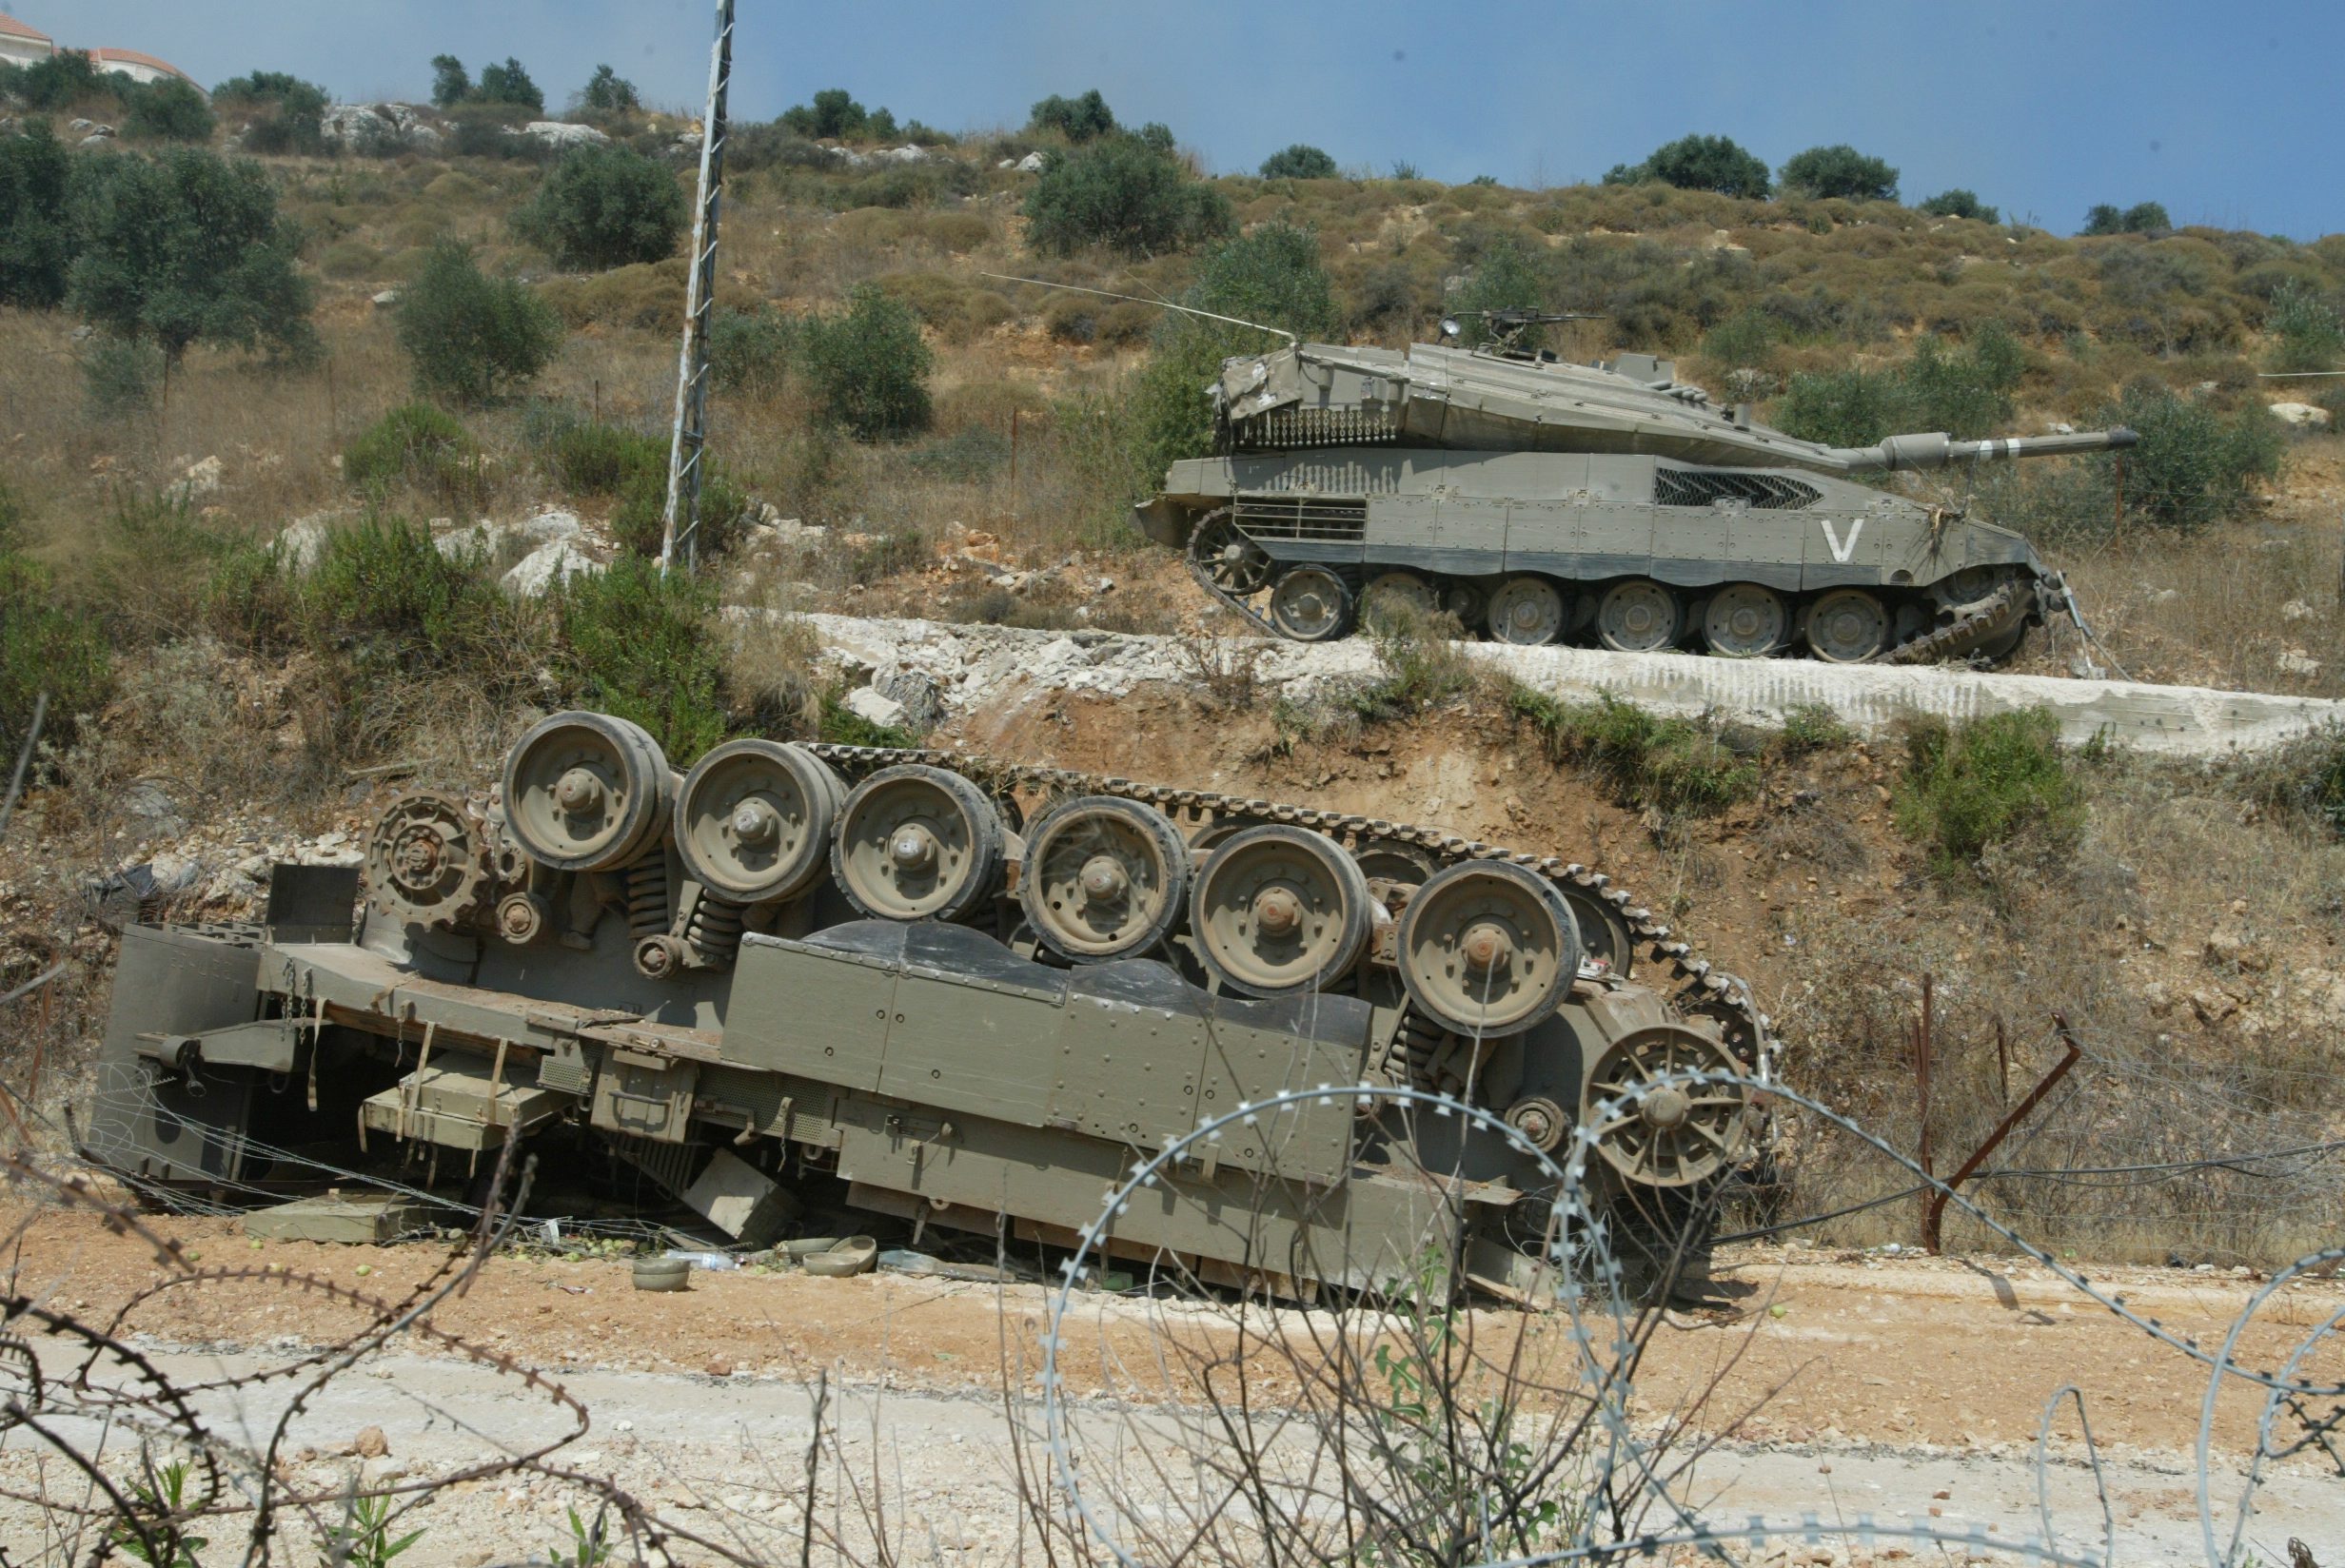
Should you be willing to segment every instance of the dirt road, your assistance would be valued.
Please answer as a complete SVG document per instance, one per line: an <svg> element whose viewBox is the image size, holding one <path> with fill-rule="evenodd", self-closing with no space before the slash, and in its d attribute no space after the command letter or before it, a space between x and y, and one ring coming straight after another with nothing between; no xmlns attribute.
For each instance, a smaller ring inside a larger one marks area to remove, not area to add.
<svg viewBox="0 0 2345 1568"><path fill-rule="evenodd" d="M1797 1249L1744 1249L1725 1260L1711 1307L1670 1315L1644 1357L1635 1409L1649 1424L1678 1414L1723 1441L1693 1478L1706 1518L1740 1525L1748 1515L1975 1528L2007 1540L2035 1531L2033 1449L2045 1404L2064 1385L2080 1388L2113 1488L2121 1561L2183 1561L2199 1558L2192 1449L2206 1382L2202 1367L2128 1326L2043 1270L1921 1259L1818 1258ZM579 1472L608 1476L700 1537L740 1540L761 1555L799 1527L813 1385L826 1378L851 1487L824 1506L852 1515L854 1491L877 1484L919 1559L1000 1560L1013 1553L1021 1519L1006 1408L1032 1421L1047 1300L1038 1286L999 1287L884 1274L849 1280L700 1273L687 1295L636 1293L623 1264L515 1255L488 1263L468 1293L437 1309L434 1325L557 1379L591 1414L587 1430L558 1457ZM285 1449L295 1482L329 1492L349 1473L424 1480L567 1429L568 1414L514 1379L401 1341L334 1382L297 1418ZM249 1245L233 1220L161 1221L203 1266L261 1268L260 1278L171 1288L133 1308L124 1325L177 1378L215 1378L284 1363L352 1331L361 1316L284 1283L304 1272L391 1297L432 1271L443 1248ZM146 1244L80 1214L33 1218L15 1258L16 1289L87 1320L105 1321L163 1276ZM556 1481L493 1480L445 1488L413 1517L429 1530L413 1568L542 1558L581 1492ZM1212 1309L1091 1295L1074 1316L1066 1364L1081 1422L1149 1423L1146 1404L1125 1406L1113 1367L1142 1364L1165 1333L1212 1326ZM2345 1555L2345 1480L2317 1453L2280 1465L2249 1535L2267 1562L2296 1534L2325 1561ZM2123 1270L2102 1283L2178 1332L2217 1342L2255 1287L2252 1280L2172 1270ZM2345 1303L2345 1287L2320 1281L2285 1289L2240 1339L2243 1361L2267 1369ZM2059 1533L2098 1556L2099 1517L2072 1408L2056 1419L2052 1484ZM290 1395L283 1381L260 1384L207 1410L220 1431L261 1432ZM2242 1386L2217 1401L2217 1467L2228 1475L2252 1445L2257 1401ZM21 1562L53 1547L22 1504L0 1530ZM0 1453L0 1481L38 1491L37 1458L20 1437ZM369 1460L345 1452L365 1426L383 1427L390 1452ZM1515 1314L1474 1313L1477 1333L1518 1332ZM2345 1361L2331 1344L2307 1368L2335 1382Z"/></svg>

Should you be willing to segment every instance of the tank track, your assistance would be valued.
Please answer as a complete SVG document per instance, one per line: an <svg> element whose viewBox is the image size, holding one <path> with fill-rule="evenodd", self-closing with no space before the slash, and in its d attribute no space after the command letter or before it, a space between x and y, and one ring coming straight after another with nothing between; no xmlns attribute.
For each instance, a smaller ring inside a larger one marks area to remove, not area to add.
<svg viewBox="0 0 2345 1568"><path fill-rule="evenodd" d="M1895 665L1921 664L1966 657L2004 635L2026 614L2035 596L2021 593L2019 584L2005 583L1970 612L1951 623L1883 651L1866 662ZM1192 578L1212 598L1243 618L1262 636L1290 641L1268 617L1216 582L1207 565L1197 556L1196 547L1206 531L1200 522L1183 552L1183 561ZM2083 625L2063 582L2058 585L2056 599Z"/></svg>
<svg viewBox="0 0 2345 1568"><path fill-rule="evenodd" d="M1770 1026L1746 981L1701 958L1645 906L1606 873L1585 865L1511 850L1432 827L1199 790L1140 783L1130 779L1037 765L1008 763L977 754L934 749L867 747L817 742L805 748L854 781L887 766L917 764L959 772L1000 791L1023 788L1053 795L1101 794L1154 806L1179 823L1201 827L1225 819L1283 823L1309 829L1353 849L1379 841L1402 843L1427 852L1441 867L1475 859L1505 860L1543 875L1558 886L1583 890L1614 910L1626 925L1644 959L1667 977L1667 990L1684 1008L1718 1021L1736 1054L1758 1071L1770 1068L1773 1050ZM1639 984L1650 984L1650 970L1639 969Z"/></svg>

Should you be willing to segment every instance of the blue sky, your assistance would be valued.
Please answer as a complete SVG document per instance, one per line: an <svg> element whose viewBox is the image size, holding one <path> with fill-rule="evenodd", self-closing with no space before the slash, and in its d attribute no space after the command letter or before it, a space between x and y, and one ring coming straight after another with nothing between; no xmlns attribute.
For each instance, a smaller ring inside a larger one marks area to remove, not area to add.
<svg viewBox="0 0 2345 1568"><path fill-rule="evenodd" d="M762 119L829 85L947 129L1017 125L1035 97L1099 87L1122 121L1165 121L1217 171L1242 170L1298 139L1380 171L1403 158L1445 181L1487 172L1516 186L1585 180L1688 130L1729 133L1774 165L1808 145L1846 141L1899 167L1908 200L1965 185L2010 215L2071 232L2092 203L2160 200L2176 219L2311 238L2345 228L2345 182L2335 178L2335 94L2345 60L2345 5L2288 0L2217 6L2182 0L2066 0L1954 5L1850 0L1505 4L1216 0L1173 4L865 0L859 4L740 0L736 113ZM689 0L0 0L2 9L72 45L135 48L170 59L207 85L252 68L294 70L346 97L421 97L433 53L455 52L469 65L517 55L557 103L606 60L658 103L696 104L704 89L710 6Z"/></svg>

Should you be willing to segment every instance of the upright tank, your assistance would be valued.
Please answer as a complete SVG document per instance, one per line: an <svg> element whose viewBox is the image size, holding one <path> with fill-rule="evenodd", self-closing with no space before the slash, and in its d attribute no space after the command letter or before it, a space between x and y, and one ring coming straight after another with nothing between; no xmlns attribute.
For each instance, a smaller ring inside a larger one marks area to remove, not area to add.
<svg viewBox="0 0 2345 1568"><path fill-rule="evenodd" d="M2005 655L2067 592L2020 533L1854 480L1855 476L2122 448L2137 441L2131 430L1964 441L1941 434L1897 435L1870 447L1830 447L1772 429L1675 380L1673 363L1637 353L1590 366L1519 346L1544 316L1505 312L1494 346L1411 345L1402 352L1306 343L1227 362L1212 389L1216 455L1173 462L1159 496L1137 510L1147 536L1182 551L1201 586L1268 633L1309 642L1347 636L1371 593L1450 610L1468 630L1519 645L1586 638L1620 652L1686 647L1743 657L1806 652L1834 662Z"/></svg>

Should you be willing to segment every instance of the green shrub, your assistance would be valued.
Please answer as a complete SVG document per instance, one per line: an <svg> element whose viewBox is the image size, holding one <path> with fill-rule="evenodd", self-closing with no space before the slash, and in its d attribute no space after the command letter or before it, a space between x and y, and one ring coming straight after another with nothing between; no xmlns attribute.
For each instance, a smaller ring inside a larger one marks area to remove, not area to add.
<svg viewBox="0 0 2345 1568"><path fill-rule="evenodd" d="M709 350L712 377L719 389L770 396L781 390L796 341L796 323L780 313L761 304L746 311L721 306L716 308L709 327Z"/></svg>
<svg viewBox="0 0 2345 1568"><path fill-rule="evenodd" d="M477 497L482 487L481 455L477 444L457 418L430 404L418 402L397 406L353 439L344 451L344 479L376 497L400 482L411 482L451 501Z"/></svg>
<svg viewBox="0 0 2345 1568"><path fill-rule="evenodd" d="M69 300L89 320L123 337L151 340L174 362L197 341L251 348L261 343L302 358L317 351L310 317L314 289L296 268L299 232L278 214L275 186L257 163L226 161L204 149L178 148L151 159L125 154L81 161L74 201L84 247L69 276Z"/></svg>
<svg viewBox="0 0 2345 1568"><path fill-rule="evenodd" d="M543 95L518 60L509 56L502 63L484 66L471 96L477 102L513 106L535 114L543 111Z"/></svg>
<svg viewBox="0 0 2345 1568"><path fill-rule="evenodd" d="M826 417L863 441L900 436L927 428L933 409L927 384L935 356L920 337L916 317L907 305L872 284L861 284L850 294L848 310L839 317L807 319L798 329L800 361Z"/></svg>
<svg viewBox="0 0 2345 1568"><path fill-rule="evenodd" d="M1565 702L1518 684L1509 684L1508 705L1514 717L1532 726L1550 760L1574 763L1594 772L1617 804L1668 815L1712 813L1755 794L1761 781L1757 765L1730 749L1708 723L1677 716L1662 717L1605 692L1592 703Z"/></svg>
<svg viewBox="0 0 2345 1568"><path fill-rule="evenodd" d="M1702 343L1702 355L1720 367L1758 367L1768 362L1781 336L1782 327L1772 316L1758 308L1747 308L1719 323L1706 334Z"/></svg>
<svg viewBox="0 0 2345 1568"><path fill-rule="evenodd" d="M1161 254L1232 232L1236 224L1227 200L1217 190L1193 179L1179 162L1133 136L1111 134L1053 164L1038 178L1024 206L1030 246L1062 256L1096 245L1132 256Z"/></svg>
<svg viewBox="0 0 2345 1568"><path fill-rule="evenodd" d="M477 562L443 554L426 529L407 519L372 515L328 534L302 587L304 615L321 641L345 637L374 642L403 667L465 663L464 647L477 629L470 623L480 597L497 592L480 579Z"/></svg>
<svg viewBox="0 0 2345 1568"><path fill-rule="evenodd" d="M1458 342L1468 347L1492 341L1491 312L1521 308L1542 308L1548 290L1545 258L1532 250L1528 243L1510 233L1478 250L1468 278L1450 300L1450 313L1462 327Z"/></svg>
<svg viewBox="0 0 2345 1568"><path fill-rule="evenodd" d="M576 701L643 725L660 743L672 763L684 768L724 737L726 726L721 691L721 638L714 634L716 596L713 586L683 571L661 575L656 562L640 556L622 556L601 574L572 577L555 599Z"/></svg>
<svg viewBox="0 0 2345 1568"><path fill-rule="evenodd" d="M123 135L135 139L201 143L208 140L214 127L214 118L200 90L187 82L176 77L164 77L139 88L130 99L122 125Z"/></svg>
<svg viewBox="0 0 2345 1568"><path fill-rule="evenodd" d="M2082 793L2058 745L2059 720L2046 709L2030 709L1980 716L1952 725L1936 718L1916 720L1907 728L1905 771L1892 800L1899 830L1927 847L1933 870L1941 875L1957 875L1974 866L1985 852L2025 832L2052 850L2074 842L2087 814Z"/></svg>
<svg viewBox="0 0 2345 1568"><path fill-rule="evenodd" d="M687 204L673 167L621 146L582 146L570 150L548 171L532 200L515 212L511 221L516 233L545 250L566 268L598 270L637 263L656 262L672 254L687 223Z"/></svg>
<svg viewBox="0 0 2345 1568"><path fill-rule="evenodd" d="M1958 187L1944 191L1922 202L1918 210L1936 216L1965 219L1993 224L2000 223L2000 209L1981 203L1976 193L1966 188Z"/></svg>
<svg viewBox="0 0 2345 1568"><path fill-rule="evenodd" d="M841 88L815 92L811 105L793 106L777 118L776 125L802 138L847 141L892 139L896 128L893 114L883 108L875 115Z"/></svg>
<svg viewBox="0 0 2345 1568"><path fill-rule="evenodd" d="M45 121L34 119L21 134L0 134L0 305L51 309L63 302L79 241L68 217L72 160Z"/></svg>
<svg viewBox="0 0 2345 1568"><path fill-rule="evenodd" d="M1404 600L1377 593L1361 605L1361 623L1372 637L1380 669L1376 677L1346 697L1347 706L1365 722L1372 723L1407 717L1472 691L1475 681L1474 667L1457 645L1463 634L1455 617L1443 611L1426 612Z"/></svg>
<svg viewBox="0 0 2345 1568"><path fill-rule="evenodd" d="M445 53L433 57L431 64L434 73L431 100L435 106L443 109L451 108L470 98L474 88L468 71L458 57Z"/></svg>
<svg viewBox="0 0 2345 1568"><path fill-rule="evenodd" d="M0 769L10 769L30 727L38 696L45 691L50 699L43 735L54 744L70 738L78 715L93 714L104 704L111 685L110 657L104 629L97 620L62 603L47 570L20 555L0 549Z"/></svg>
<svg viewBox="0 0 2345 1568"><path fill-rule="evenodd" d="M1936 338L1922 338L1906 364L1879 372L1851 368L1831 372L1796 374L1774 410L1775 423L1791 435L1834 445L1865 445L1896 433L1943 431L1961 439L1980 439L2006 423L2014 414L2012 397L2024 372L2024 356L2016 340L1998 323L1988 323L1962 348L1948 350Z"/></svg>
<svg viewBox="0 0 2345 1568"><path fill-rule="evenodd" d="M2099 423L2128 425L2139 435L2138 444L2122 454L2125 512L2155 526L2188 533L2246 511L2254 494L2252 480L2277 479L2286 446L2285 428L2258 403L2226 417L2199 400L2183 398L2157 382L2138 382L2127 386L2118 401L2102 411ZM2115 485L2114 459L2099 459L2095 467L2108 488Z"/></svg>
<svg viewBox="0 0 2345 1568"><path fill-rule="evenodd" d="M1795 756L1848 745L1854 738L1854 733L1828 703L1812 702L1792 705L1783 712L1778 748L1783 755Z"/></svg>
<svg viewBox="0 0 2345 1568"><path fill-rule="evenodd" d="M1298 142L1267 158L1259 167L1260 177L1264 179L1332 179L1340 172L1331 155L1315 147Z"/></svg>
<svg viewBox="0 0 2345 1568"><path fill-rule="evenodd" d="M417 390L474 405L503 395L534 378L559 352L563 331L554 308L524 283L509 278L491 278L482 272L467 248L450 240L434 245L418 274L402 289L396 316L397 339L410 359Z"/></svg>
<svg viewBox="0 0 2345 1568"><path fill-rule="evenodd" d="M152 408L167 366L164 352L152 343L105 333L91 339L81 363L87 408L94 418L112 419Z"/></svg>
<svg viewBox="0 0 2345 1568"><path fill-rule="evenodd" d="M2090 209L2080 233L2087 238L2118 234L2154 234L2165 232L2173 227L2165 207L2155 202L2145 202L2122 210L2113 205L2097 205Z"/></svg>
<svg viewBox="0 0 2345 1568"><path fill-rule="evenodd" d="M1287 224L1271 222L1210 252L1180 304L1308 338L1327 336L1336 323L1332 290L1312 233ZM1158 323L1152 357L1135 382L1131 411L1140 429L1136 461L1152 483L1177 458L1205 455L1212 441L1211 405L1205 391L1226 358L1273 347L1276 342L1263 331L1169 311Z"/></svg>
<svg viewBox="0 0 2345 1568"><path fill-rule="evenodd" d="M214 106L250 108L272 107L300 116L320 117L330 102L325 88L286 72L263 70L232 78L218 85L213 91Z"/></svg>
<svg viewBox="0 0 2345 1568"><path fill-rule="evenodd" d="M137 86L129 78L99 69L86 51L66 49L16 69L10 85L11 93L29 108L38 111L61 110L95 101L121 103Z"/></svg>
<svg viewBox="0 0 2345 1568"><path fill-rule="evenodd" d="M1116 131L1115 118L1100 92L1094 88L1073 99L1054 94L1033 105L1028 128L1032 132L1056 131L1072 143L1082 144Z"/></svg>
<svg viewBox="0 0 2345 1568"><path fill-rule="evenodd" d="M833 744L894 748L913 748L920 745L920 737L909 729L877 723L843 706L844 690L836 686L820 695L817 739Z"/></svg>
<svg viewBox="0 0 2345 1568"><path fill-rule="evenodd" d="M599 64L578 97L579 106L583 109L602 114L614 114L640 109L641 106L638 89L632 82L618 76L613 68L606 64Z"/></svg>
<svg viewBox="0 0 2345 1568"><path fill-rule="evenodd" d="M1848 145L1811 147L1792 156L1782 167L1779 178L1784 190L1818 198L1896 201L1898 193L1899 170L1879 158L1862 154Z"/></svg>
<svg viewBox="0 0 2345 1568"><path fill-rule="evenodd" d="M248 152L313 152L325 151L325 89L315 82L304 82L287 70L257 70L242 77L231 77L211 89L211 105L218 110L250 115L238 145Z"/></svg>
<svg viewBox="0 0 2345 1568"><path fill-rule="evenodd" d="M2272 362L2273 369L2285 372L2345 369L2345 321L2335 304L2300 280L2291 278L2274 293L2265 323L2276 339Z"/></svg>
<svg viewBox="0 0 2345 1568"><path fill-rule="evenodd" d="M1728 137L1695 134L1663 146L1641 164L1617 166L1603 177L1606 186L1658 182L1682 188L1711 191L1729 196L1764 199L1770 192L1770 177L1766 165Z"/></svg>

